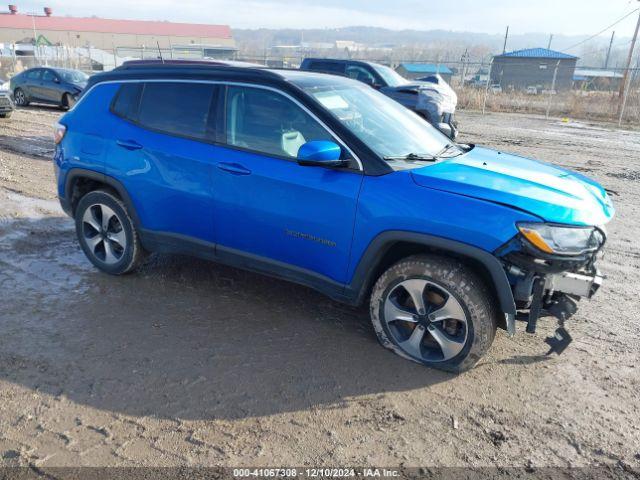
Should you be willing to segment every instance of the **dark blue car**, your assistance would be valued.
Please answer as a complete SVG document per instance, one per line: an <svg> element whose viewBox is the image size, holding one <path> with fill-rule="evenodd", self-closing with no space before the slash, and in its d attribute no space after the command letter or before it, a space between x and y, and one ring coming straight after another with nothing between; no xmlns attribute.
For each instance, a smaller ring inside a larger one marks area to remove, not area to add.
<svg viewBox="0 0 640 480"><path fill-rule="evenodd" d="M81 71L68 69L43 67L25 70L10 79L10 90L13 95L14 101L17 106L25 106L31 103L39 103L55 105L68 109L74 105L78 97L86 85L89 77Z"/></svg>
<svg viewBox="0 0 640 480"><path fill-rule="evenodd" d="M58 193L63 209L75 219L77 238L86 256L100 270L115 275L134 271L148 252L169 252L193 255L297 282L353 305L368 303L374 329L382 345L415 362L457 372L471 368L490 347L498 326L514 334L517 311L528 318L528 331L534 331L538 318L547 312L565 321L574 311L579 297L591 297L603 280L595 264L606 239L605 226L615 213L604 188L584 176L548 164L471 145L458 145L395 101L357 81L324 74L230 66L135 64L93 77L77 105L61 119L55 130L55 165Z"/></svg>

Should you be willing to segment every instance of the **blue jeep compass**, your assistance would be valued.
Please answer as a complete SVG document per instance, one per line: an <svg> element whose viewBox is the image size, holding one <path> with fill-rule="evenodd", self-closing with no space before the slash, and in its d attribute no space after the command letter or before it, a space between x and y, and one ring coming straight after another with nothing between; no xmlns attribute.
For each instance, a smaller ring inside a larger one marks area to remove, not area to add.
<svg viewBox="0 0 640 480"><path fill-rule="evenodd" d="M308 285L342 302L357 305L369 302L372 324L382 345L411 360L450 371L469 370L491 346L497 326L515 333L516 314L527 321L527 331L533 332L541 314L559 318L558 338L547 339L553 350L561 351L567 343L564 321L575 311L578 298L592 296L603 280L595 264L606 238L604 226L615 213L604 188L582 175L522 157L470 145L455 144L415 114L374 89L351 79L316 73L221 65L136 63L93 77L80 101L55 126L55 163L60 201L65 211L75 219L77 238L88 259L100 270L115 275L134 271L147 252L174 252L194 255Z"/></svg>

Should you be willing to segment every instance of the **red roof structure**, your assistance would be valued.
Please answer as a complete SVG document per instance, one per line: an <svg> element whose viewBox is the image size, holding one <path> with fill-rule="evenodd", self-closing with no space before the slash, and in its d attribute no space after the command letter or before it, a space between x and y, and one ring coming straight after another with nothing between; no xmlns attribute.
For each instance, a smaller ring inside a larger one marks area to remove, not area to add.
<svg viewBox="0 0 640 480"><path fill-rule="evenodd" d="M94 32L110 34L125 34L163 36L221 38L231 39L231 28L226 25L221 25L178 23L163 21L149 21L106 19L92 17L88 18L74 17L38 16L5 13L0 15L0 28L25 29L34 29L34 21L36 30L70 31L75 32Z"/></svg>

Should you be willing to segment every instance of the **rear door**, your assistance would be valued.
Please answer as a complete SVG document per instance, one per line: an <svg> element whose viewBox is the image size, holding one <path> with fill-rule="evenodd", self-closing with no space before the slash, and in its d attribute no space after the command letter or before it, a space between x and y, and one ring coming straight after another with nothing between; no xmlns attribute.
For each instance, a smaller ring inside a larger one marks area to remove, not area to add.
<svg viewBox="0 0 640 480"><path fill-rule="evenodd" d="M144 229L178 240L187 239L213 242L212 172L215 167L215 146L210 143L215 139L216 115L219 87L210 83L163 81L140 84L123 84L112 109L113 113L124 118L114 135L113 154L107 159L106 172L120 181L129 193Z"/></svg>
<svg viewBox="0 0 640 480"><path fill-rule="evenodd" d="M27 95L30 101L31 100L37 101L42 100L41 86L42 74L42 69L33 69L25 73L25 81L20 87Z"/></svg>

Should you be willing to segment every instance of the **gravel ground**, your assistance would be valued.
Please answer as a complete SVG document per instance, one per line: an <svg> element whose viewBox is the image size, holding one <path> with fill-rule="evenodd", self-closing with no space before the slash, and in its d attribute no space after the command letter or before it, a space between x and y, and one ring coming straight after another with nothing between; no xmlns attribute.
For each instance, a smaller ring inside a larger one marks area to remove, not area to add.
<svg viewBox="0 0 640 480"><path fill-rule="evenodd" d="M607 476L636 475L640 466L640 304L637 297L640 284L640 158L640 133L594 125L515 115L461 113L463 140L547 160L593 177L610 189L617 208L602 269L609 276L595 300L583 303L568 328L576 340L562 356L546 357L544 338L555 330L554 322L541 320L538 336L527 335L521 323L514 339L499 331L489 356L473 371L455 376L408 363L378 346L366 313L334 302L306 288L202 261L178 256L154 256L138 274L116 278L99 273L85 259L75 241L72 223L57 206L51 160L51 125L61 112L51 109L33 108L19 110L0 126L0 465L29 465L33 468L64 466L346 466L467 466L543 468L607 465Z"/></svg>

